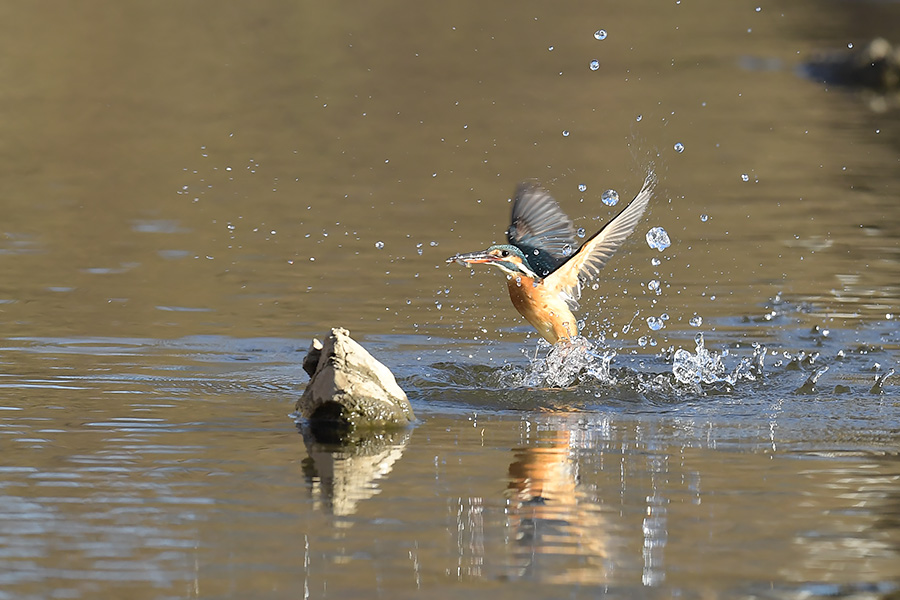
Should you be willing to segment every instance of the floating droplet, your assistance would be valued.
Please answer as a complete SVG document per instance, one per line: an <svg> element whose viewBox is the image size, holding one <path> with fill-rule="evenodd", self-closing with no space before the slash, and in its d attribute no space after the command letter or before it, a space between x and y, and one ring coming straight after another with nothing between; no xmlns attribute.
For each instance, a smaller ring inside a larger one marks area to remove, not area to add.
<svg viewBox="0 0 900 600"><path fill-rule="evenodd" d="M650 329L654 331L658 331L664 327L664 322L660 319L656 317L652 316L646 319L647 324Z"/></svg>
<svg viewBox="0 0 900 600"><path fill-rule="evenodd" d="M702 325L703 320L701 316L697 315L695 315L689 320L689 324L694 327L698 327Z"/></svg>
<svg viewBox="0 0 900 600"><path fill-rule="evenodd" d="M603 203L609 206L615 206L619 200L619 196L616 190L608 189L601 195L601 199Z"/></svg>
<svg viewBox="0 0 900 600"><path fill-rule="evenodd" d="M648 340L649 341L647 336L642 336L638 339L638 343L640 347L644 347L648 344Z"/></svg>
<svg viewBox="0 0 900 600"><path fill-rule="evenodd" d="M651 259L651 264L654 266L658 266L661 264L661 260L658 258L655 257Z"/></svg>
<svg viewBox="0 0 900 600"><path fill-rule="evenodd" d="M648 282L648 289L652 291L658 291L660 287L660 283L659 281L654 279Z"/></svg>
<svg viewBox="0 0 900 600"><path fill-rule="evenodd" d="M671 245L670 239L666 231L661 227L654 227L647 232L646 236L646 240L649 246L659 251L663 251Z"/></svg>
<svg viewBox="0 0 900 600"><path fill-rule="evenodd" d="M385 242L378 240L380 241L376 241L374 245L377 249L383 249L385 244L383 243Z"/></svg>
<svg viewBox="0 0 900 600"><path fill-rule="evenodd" d="M596 31L595 30L594 37L596 40L605 40L608 36L608 35L607 31L603 29L600 29Z"/></svg>
<svg viewBox="0 0 900 600"><path fill-rule="evenodd" d="M746 174L742 174L741 177L742 181L746 182L749 181L749 175L745 173Z"/></svg>
<svg viewBox="0 0 900 600"><path fill-rule="evenodd" d="M564 138L565 137L568 137L570 133L568 130L563 130L562 134Z"/></svg>
<svg viewBox="0 0 900 600"><path fill-rule="evenodd" d="M643 118L641 114L639 114L638 116L637 114L636 121L639 122L643 119L641 118Z"/></svg>
<svg viewBox="0 0 900 600"><path fill-rule="evenodd" d="M572 254L572 246L569 244L565 244L562 249L562 252L563 256L568 256Z"/></svg>
<svg viewBox="0 0 900 600"><path fill-rule="evenodd" d="M684 150L684 145L680 142L679 142L674 145L674 150L678 153L682 153Z"/></svg>
<svg viewBox="0 0 900 600"><path fill-rule="evenodd" d="M701 214L700 218L701 222L707 222L709 218L710 217L706 214Z"/></svg>
<svg viewBox="0 0 900 600"><path fill-rule="evenodd" d="M594 71L598 70L600 68L600 64L598 60L595 59L590 62L590 68L593 72Z"/></svg>
<svg viewBox="0 0 900 600"><path fill-rule="evenodd" d="M583 183L578 184L578 188L579 192L585 192L587 189L587 185Z"/></svg>
<svg viewBox="0 0 900 600"><path fill-rule="evenodd" d="M586 233L586 230L583 228L578 228L576 232L576 235L580 238L581 238L585 237Z"/></svg>

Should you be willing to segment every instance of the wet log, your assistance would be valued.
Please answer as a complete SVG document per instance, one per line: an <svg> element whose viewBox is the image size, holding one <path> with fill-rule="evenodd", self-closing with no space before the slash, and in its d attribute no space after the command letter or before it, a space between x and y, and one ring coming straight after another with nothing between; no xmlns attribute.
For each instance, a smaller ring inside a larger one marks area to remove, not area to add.
<svg viewBox="0 0 900 600"><path fill-rule="evenodd" d="M406 394L397 384L394 376L388 368L373 357L342 328L334 328L324 342L314 340L302 367L312 376L304 393L296 405L296 412L315 429L330 429L339 434L362 429L380 429L408 426L415 418Z"/></svg>

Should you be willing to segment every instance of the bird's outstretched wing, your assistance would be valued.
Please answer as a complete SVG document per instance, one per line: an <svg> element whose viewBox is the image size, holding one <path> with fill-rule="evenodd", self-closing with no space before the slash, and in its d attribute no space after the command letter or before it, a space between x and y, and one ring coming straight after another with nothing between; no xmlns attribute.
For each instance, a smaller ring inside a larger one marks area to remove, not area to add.
<svg viewBox="0 0 900 600"><path fill-rule="evenodd" d="M597 233L585 242L578 251L570 257L545 280L545 284L556 288L574 303L580 296L582 284L590 281L596 277L617 249L634 230L647 207L657 181L655 173L649 172L641 190L629 204Z"/></svg>
<svg viewBox="0 0 900 600"><path fill-rule="evenodd" d="M554 271L574 253L575 233L572 221L565 215L557 203L548 192L535 182L523 182L518 185L513 205L511 224L507 232L507 241L521 250L537 274L544 278Z"/></svg>

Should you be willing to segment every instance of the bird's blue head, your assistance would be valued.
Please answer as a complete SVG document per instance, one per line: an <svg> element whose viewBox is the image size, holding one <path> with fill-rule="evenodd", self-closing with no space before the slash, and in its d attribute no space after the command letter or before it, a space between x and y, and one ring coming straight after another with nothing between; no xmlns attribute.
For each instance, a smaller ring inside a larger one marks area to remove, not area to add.
<svg viewBox="0 0 900 600"><path fill-rule="evenodd" d="M447 259L447 263L454 262L467 266L475 264L482 264L495 265L509 275L515 277L528 277L538 282L542 279L534 270L521 250L513 245L507 244L493 245L484 251L456 255Z"/></svg>

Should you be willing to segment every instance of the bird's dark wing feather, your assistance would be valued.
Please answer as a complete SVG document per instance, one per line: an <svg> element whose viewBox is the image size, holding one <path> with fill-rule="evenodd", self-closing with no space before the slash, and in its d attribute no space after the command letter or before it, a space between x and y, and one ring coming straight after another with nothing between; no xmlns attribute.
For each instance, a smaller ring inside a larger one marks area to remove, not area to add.
<svg viewBox="0 0 900 600"><path fill-rule="evenodd" d="M557 203L548 192L535 182L523 182L518 185L513 205L511 224L507 232L507 238L510 244L517 246L525 255L533 270L542 277L546 277L564 263L574 251L575 233L572 221L565 215Z"/></svg>

